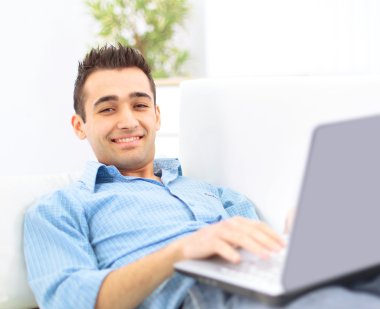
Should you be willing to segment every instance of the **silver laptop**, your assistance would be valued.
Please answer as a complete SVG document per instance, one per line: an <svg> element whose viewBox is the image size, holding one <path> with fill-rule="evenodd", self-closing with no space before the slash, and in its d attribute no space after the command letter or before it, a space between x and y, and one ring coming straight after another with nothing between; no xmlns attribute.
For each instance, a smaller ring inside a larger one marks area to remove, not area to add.
<svg viewBox="0 0 380 309"><path fill-rule="evenodd" d="M243 261L236 266L216 257L203 260L188 260L176 264L175 269L179 272L196 278L205 283L219 287L229 291L253 297L270 304L283 304L297 296L310 290L334 282L348 282L357 278L380 273L380 249L379 245L380 225L380 115L318 126L314 131L299 198L296 217L286 251L280 252L268 260L262 260L247 252L242 251Z"/></svg>

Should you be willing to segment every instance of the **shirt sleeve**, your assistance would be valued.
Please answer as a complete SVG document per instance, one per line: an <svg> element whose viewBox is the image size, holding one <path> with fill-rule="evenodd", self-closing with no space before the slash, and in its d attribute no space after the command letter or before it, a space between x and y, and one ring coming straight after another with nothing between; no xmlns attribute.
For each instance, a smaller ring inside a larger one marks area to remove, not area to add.
<svg viewBox="0 0 380 309"><path fill-rule="evenodd" d="M26 212L24 224L24 253L27 267L29 284L40 307L60 309L75 308L87 309L94 308L98 292L102 282L111 269L102 270L98 269L96 256L89 241L89 233L84 211L75 209L72 204L60 194L54 194L48 198L42 199L40 203Z"/></svg>
<svg viewBox="0 0 380 309"><path fill-rule="evenodd" d="M226 211L230 217L236 216L240 216L256 220L260 219L258 214L256 210L256 206L245 196L237 192L227 188L222 187L218 187L218 193L221 200Z"/></svg>

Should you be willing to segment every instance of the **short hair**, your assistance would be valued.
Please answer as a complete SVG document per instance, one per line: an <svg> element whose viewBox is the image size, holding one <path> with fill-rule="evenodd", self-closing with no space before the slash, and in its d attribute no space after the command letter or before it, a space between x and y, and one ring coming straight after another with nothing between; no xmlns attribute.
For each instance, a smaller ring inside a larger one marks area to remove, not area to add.
<svg viewBox="0 0 380 309"><path fill-rule="evenodd" d="M79 62L77 76L74 89L74 109L77 114L80 115L84 122L86 121L84 102L84 85L89 75L97 70L106 69L119 69L132 67L136 67L142 70L147 77L149 81L154 100L154 104L156 104L156 89L154 81L151 74L151 69L141 53L137 49L119 44L116 46L106 44L105 46L91 49L86 55L82 62Z"/></svg>

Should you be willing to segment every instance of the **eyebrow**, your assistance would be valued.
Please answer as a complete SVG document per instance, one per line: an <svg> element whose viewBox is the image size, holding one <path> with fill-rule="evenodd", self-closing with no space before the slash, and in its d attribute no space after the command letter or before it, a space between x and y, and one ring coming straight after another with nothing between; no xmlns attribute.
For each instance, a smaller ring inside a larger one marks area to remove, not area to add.
<svg viewBox="0 0 380 309"><path fill-rule="evenodd" d="M129 97L130 98L142 97L149 98L151 100L152 100L151 96L144 92L134 92L130 94Z"/></svg>
<svg viewBox="0 0 380 309"><path fill-rule="evenodd" d="M119 100L119 97L116 95L108 95L106 96L100 97L100 98L96 100L93 107L95 108L95 107L104 102L111 101L115 101ZM136 98L144 97L149 99L152 100L151 96L148 94L144 92L133 92L128 95L129 99Z"/></svg>

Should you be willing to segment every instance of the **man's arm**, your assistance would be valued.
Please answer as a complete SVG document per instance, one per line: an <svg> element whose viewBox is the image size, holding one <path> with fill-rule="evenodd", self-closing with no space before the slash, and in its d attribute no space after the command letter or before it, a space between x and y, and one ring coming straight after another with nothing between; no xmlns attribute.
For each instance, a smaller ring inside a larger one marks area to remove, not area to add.
<svg viewBox="0 0 380 309"><path fill-rule="evenodd" d="M110 272L103 282L100 288L95 309L108 308L135 308L157 288L160 284L171 276L173 272L173 266L175 262L180 260L179 253L175 245L173 244L144 257L132 263Z"/></svg>
<svg viewBox="0 0 380 309"><path fill-rule="evenodd" d="M28 209L24 218L24 252L28 275L28 281L40 308L52 308L56 309L77 308L89 309L94 308L99 290L103 280L112 271L108 269L99 270L96 255L89 241L90 233L85 214L81 207L75 207L60 191L39 200L38 204Z"/></svg>
<svg viewBox="0 0 380 309"><path fill-rule="evenodd" d="M175 262L191 258L204 258L216 254L236 263L240 258L235 248L241 247L263 256L281 246L281 241L270 229L260 222L236 217L205 227L194 233L175 241L166 247L133 263L113 271L109 269L98 270L97 258L89 241L90 233L85 212L81 207L75 207L72 202L67 200L63 194L57 193L40 201L38 207L31 207L25 216L24 233L24 250L28 272L29 282L40 307L53 308L130 308L135 307L139 304L157 288L162 282L173 274L173 266Z"/></svg>
<svg viewBox="0 0 380 309"><path fill-rule="evenodd" d="M100 288L96 304L96 309L111 308L134 308L139 304L157 288L162 282L170 277L173 273L173 265L177 262L186 259L206 258L214 255L218 255L233 263L238 263L241 258L236 248L243 248L264 258L268 257L270 253L280 250L284 245L282 239L264 223L240 217L236 217L205 227L194 233L176 241L166 247L135 262L109 273L103 282Z"/></svg>

